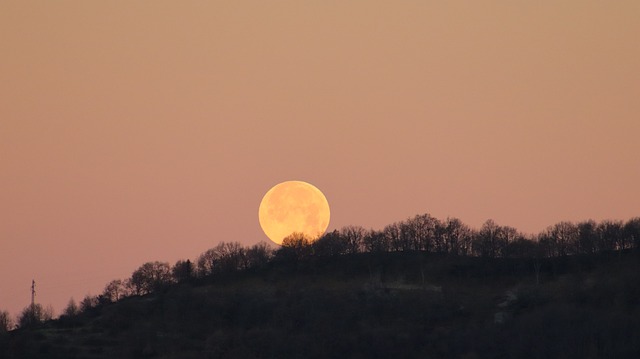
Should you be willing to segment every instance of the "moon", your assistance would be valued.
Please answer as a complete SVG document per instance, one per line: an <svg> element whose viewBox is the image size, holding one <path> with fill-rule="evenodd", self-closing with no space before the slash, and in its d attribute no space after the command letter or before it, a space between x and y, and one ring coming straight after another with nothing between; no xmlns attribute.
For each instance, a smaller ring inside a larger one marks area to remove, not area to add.
<svg viewBox="0 0 640 359"><path fill-rule="evenodd" d="M313 240L321 236L327 229L330 219L330 209L327 199L319 189L309 183L301 181L288 181L277 184L264 195L259 207L259 224L268 238L275 243L281 245L284 238L295 232L301 233Z"/></svg>

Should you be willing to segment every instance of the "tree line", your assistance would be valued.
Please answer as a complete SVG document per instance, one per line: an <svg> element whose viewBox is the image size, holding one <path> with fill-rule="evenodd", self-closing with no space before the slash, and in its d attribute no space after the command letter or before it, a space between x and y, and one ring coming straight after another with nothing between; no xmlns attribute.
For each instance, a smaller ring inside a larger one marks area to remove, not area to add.
<svg viewBox="0 0 640 359"><path fill-rule="evenodd" d="M194 262L190 260L178 260L174 265L158 261L145 263L135 270L129 278L109 281L100 295L88 295L78 303L72 298L60 316L60 320L69 320L82 313L89 313L99 305L116 302L127 297L144 295L162 290L176 283L186 283L205 280L217 275L259 268L278 261L297 261L312 257L324 257L365 253L416 251L457 256L470 256L492 258L547 258L629 250L637 250L640 246L640 217L633 218L625 222L608 220L598 222L591 220L576 223L565 221L557 223L536 234L525 234L512 227L498 225L494 220L488 220L478 229L472 228L456 218L438 219L428 214L421 214L386 226L381 230L372 230L357 226L348 226L324 234L315 240L300 233L293 233L284 239L281 248L275 249L263 242L246 248L237 242L223 242L200 254ZM45 309L38 303L25 308L14 322L6 311L0 311L0 334L11 329L36 325L52 318L54 313L50 307Z"/></svg>
<svg viewBox="0 0 640 359"><path fill-rule="evenodd" d="M370 230L357 226L349 226L325 234L313 242L301 234L294 234L284 239L280 252L296 250L305 255L327 256L347 254L410 251L493 258L547 258L636 249L640 247L640 216L624 222L608 220L597 222L590 220L576 223L565 221L550 226L538 234L525 234L512 227L498 225L494 220L488 220L478 229L471 228L456 218L438 219L428 214L423 214L388 225L381 230Z"/></svg>

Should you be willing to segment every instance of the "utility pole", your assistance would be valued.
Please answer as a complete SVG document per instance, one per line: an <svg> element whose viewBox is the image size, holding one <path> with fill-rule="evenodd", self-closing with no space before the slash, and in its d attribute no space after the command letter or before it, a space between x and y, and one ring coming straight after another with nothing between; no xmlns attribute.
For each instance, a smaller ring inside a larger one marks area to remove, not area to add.
<svg viewBox="0 0 640 359"><path fill-rule="evenodd" d="M32 279L31 294L31 307L32 315L35 319L35 280Z"/></svg>

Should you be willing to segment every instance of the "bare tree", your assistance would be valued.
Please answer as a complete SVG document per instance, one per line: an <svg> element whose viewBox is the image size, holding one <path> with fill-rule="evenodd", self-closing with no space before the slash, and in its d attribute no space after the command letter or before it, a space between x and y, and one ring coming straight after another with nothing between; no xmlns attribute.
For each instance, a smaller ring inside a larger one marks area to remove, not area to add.
<svg viewBox="0 0 640 359"><path fill-rule="evenodd" d="M571 254L575 254L574 250L579 240L579 231L577 226L570 222L564 221L547 228L545 232L545 238L549 241L549 245L552 247L550 251L552 256L565 256Z"/></svg>
<svg viewBox="0 0 640 359"><path fill-rule="evenodd" d="M347 252L348 248L347 242L343 239L341 234L338 230L334 230L325 234L312 243L313 249L316 254L320 256L330 256L339 255L343 254Z"/></svg>
<svg viewBox="0 0 640 359"><path fill-rule="evenodd" d="M310 239L303 233L295 232L290 235L284 238L282 243L282 247L277 251L277 256L284 259L289 260L297 261L310 256L312 253L313 248Z"/></svg>
<svg viewBox="0 0 640 359"><path fill-rule="evenodd" d="M366 231L365 229L359 226L345 226L340 231L340 236L346 244L346 252L352 254L361 252L363 247L363 241Z"/></svg>
<svg viewBox="0 0 640 359"><path fill-rule="evenodd" d="M473 242L474 251L477 255L494 258L500 255L500 238L501 227L494 222L493 220L489 219L483 225Z"/></svg>
<svg viewBox="0 0 640 359"><path fill-rule="evenodd" d="M193 277L194 273L194 267L191 261L187 259L186 261L178 260L172 268L171 270L173 278L176 282L184 282L189 280Z"/></svg>
<svg viewBox="0 0 640 359"><path fill-rule="evenodd" d="M8 311L6 311L0 310L0 334L4 333L13 329L14 325L13 321Z"/></svg>
<svg viewBox="0 0 640 359"><path fill-rule="evenodd" d="M78 306L73 298L71 298L62 313L63 317L64 316L72 317L78 315L80 311Z"/></svg>
<svg viewBox="0 0 640 359"><path fill-rule="evenodd" d="M625 237L630 246L636 251L640 248L640 217L635 217L637 218L633 218L626 222L624 229Z"/></svg>
<svg viewBox="0 0 640 359"><path fill-rule="evenodd" d="M578 223L577 225L578 235L578 239L576 245L576 253L591 254L596 252L598 247L597 245L598 239L597 226L596 222L592 220L587 221Z"/></svg>
<svg viewBox="0 0 640 359"><path fill-rule="evenodd" d="M160 289L166 286L172 282L171 270L168 263L155 261L156 262L148 262L144 264L135 271L133 273L131 277L131 284L135 292L135 294L140 295L146 294Z"/></svg>
<svg viewBox="0 0 640 359"><path fill-rule="evenodd" d="M600 222L597 228L598 236L599 249L605 251L609 251L623 249L620 241L623 236L623 225L622 221L616 221L607 220Z"/></svg>
<svg viewBox="0 0 640 359"><path fill-rule="evenodd" d="M423 214L421 215L417 215L407 221L407 224L410 229L411 237L411 249L432 252L432 251L441 252L445 251L444 244L441 239L436 237L436 231L439 225L439 220L428 214Z"/></svg>
<svg viewBox="0 0 640 359"><path fill-rule="evenodd" d="M103 293L101 297L108 302L116 302L125 296L126 290L125 285L123 281L119 279L115 280L111 280L105 287Z"/></svg>
<svg viewBox="0 0 640 359"><path fill-rule="evenodd" d="M212 274L216 272L230 271L234 271L247 268L249 264L244 248L237 242L220 242L217 246L206 251L199 256L197 260L197 271L200 276L204 276Z"/></svg>
<svg viewBox="0 0 640 359"><path fill-rule="evenodd" d="M215 264L217 257L217 252L213 249L209 249L198 256L197 261L197 273L200 277L212 274Z"/></svg>
<svg viewBox="0 0 640 359"><path fill-rule="evenodd" d="M222 271L230 272L245 269L248 267L248 263L244 247L238 242L221 242L216 248L218 255L218 268Z"/></svg>
<svg viewBox="0 0 640 359"><path fill-rule="evenodd" d="M365 235L363 239L363 243L364 251L369 253L386 252L390 249L389 243L386 239L384 232L372 230L369 230Z"/></svg>
<svg viewBox="0 0 640 359"><path fill-rule="evenodd" d="M21 328L31 327L42 323L46 320L51 318L42 306L42 305L35 303L26 307L25 307L18 317L18 327Z"/></svg>
<svg viewBox="0 0 640 359"><path fill-rule="evenodd" d="M404 251L415 250L416 243L415 239L416 237L415 228L411 224L410 220L406 220L408 221L403 221L399 223L399 241L401 246L401 250Z"/></svg>
<svg viewBox="0 0 640 359"><path fill-rule="evenodd" d="M472 233L469 227L462 223L462 221L456 218L447 218L444 222L440 224L440 235L444 244L446 252L456 255L468 255L471 251L471 247Z"/></svg>
<svg viewBox="0 0 640 359"><path fill-rule="evenodd" d="M273 255L273 251L268 244L264 242L261 242L252 246L246 250L246 257L248 261L250 267L254 268L261 267L267 264Z"/></svg>
<svg viewBox="0 0 640 359"><path fill-rule="evenodd" d="M80 312L85 313L98 306L99 302L98 297L94 295L87 294L80 303Z"/></svg>
<svg viewBox="0 0 640 359"><path fill-rule="evenodd" d="M394 223L386 226L383 230L384 238L389 244L391 251L399 251L403 250L403 246L401 232L401 225L398 223Z"/></svg>

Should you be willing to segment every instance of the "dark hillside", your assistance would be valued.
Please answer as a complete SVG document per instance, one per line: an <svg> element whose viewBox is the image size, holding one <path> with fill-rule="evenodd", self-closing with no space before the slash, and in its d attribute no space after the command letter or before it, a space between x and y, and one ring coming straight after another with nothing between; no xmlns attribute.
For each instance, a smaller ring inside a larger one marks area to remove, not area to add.
<svg viewBox="0 0 640 359"><path fill-rule="evenodd" d="M114 303L98 305L78 315L47 322L38 327L18 329L0 336L0 358L403 358L638 358L640 353L640 261L636 254L624 253L539 259L460 257L407 251L394 253L367 253L295 260L273 260L264 267L194 279L144 296L131 296Z"/></svg>

